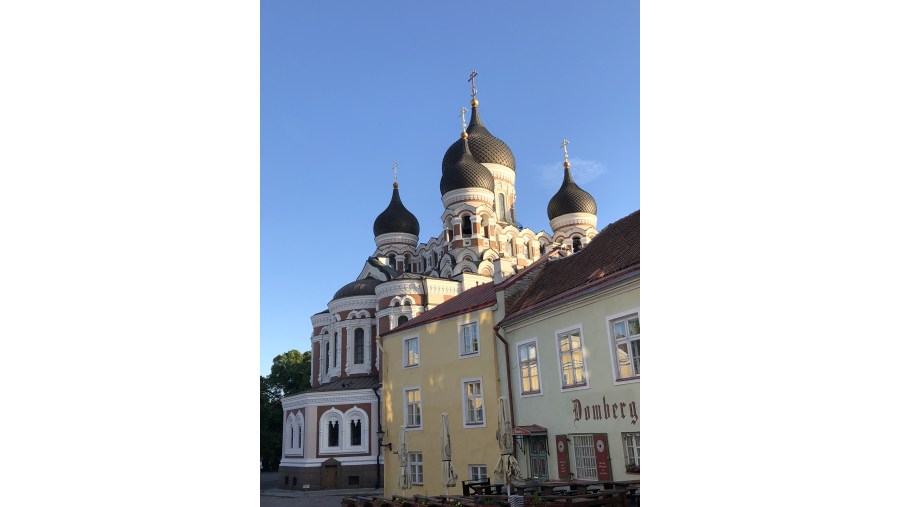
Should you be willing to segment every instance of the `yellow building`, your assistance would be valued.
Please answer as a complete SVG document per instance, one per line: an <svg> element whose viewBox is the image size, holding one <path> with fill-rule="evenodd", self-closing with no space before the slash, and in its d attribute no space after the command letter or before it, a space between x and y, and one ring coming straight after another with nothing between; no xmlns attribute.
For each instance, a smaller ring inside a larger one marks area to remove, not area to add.
<svg viewBox="0 0 900 507"><path fill-rule="evenodd" d="M498 357L493 328L496 299L494 283L487 283L473 288L382 336L383 356L384 444L393 448L384 455L385 495L444 494L444 487L440 479L441 463L441 412L449 415L453 463L459 478L455 487L450 489L451 494L461 494L461 481L473 478L489 477L500 455L495 436L497 426L496 400L501 395L498 373ZM406 425L411 489L401 491L398 484L400 466L397 453L400 428Z"/></svg>

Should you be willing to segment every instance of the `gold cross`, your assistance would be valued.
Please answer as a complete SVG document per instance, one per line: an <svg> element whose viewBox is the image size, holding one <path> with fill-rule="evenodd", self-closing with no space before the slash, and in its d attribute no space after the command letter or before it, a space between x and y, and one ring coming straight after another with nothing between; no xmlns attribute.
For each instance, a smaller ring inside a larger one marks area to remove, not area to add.
<svg viewBox="0 0 900 507"><path fill-rule="evenodd" d="M571 143L568 140L564 139L561 144L561 147L564 151L565 162L568 163L568 156L566 146Z"/></svg>
<svg viewBox="0 0 900 507"><path fill-rule="evenodd" d="M397 161L394 161L393 163L394 183L396 186L397 184L397 168L398 166Z"/></svg>
<svg viewBox="0 0 900 507"><path fill-rule="evenodd" d="M467 108L463 107L461 111L460 115L462 119L462 130L465 131L466 129L466 124L465 113L467 112Z"/></svg>
<svg viewBox="0 0 900 507"><path fill-rule="evenodd" d="M473 101L476 97L477 91L475 85L475 78L477 75L477 73L474 69L470 74L468 81L472 83L472 92L471 94Z"/></svg>

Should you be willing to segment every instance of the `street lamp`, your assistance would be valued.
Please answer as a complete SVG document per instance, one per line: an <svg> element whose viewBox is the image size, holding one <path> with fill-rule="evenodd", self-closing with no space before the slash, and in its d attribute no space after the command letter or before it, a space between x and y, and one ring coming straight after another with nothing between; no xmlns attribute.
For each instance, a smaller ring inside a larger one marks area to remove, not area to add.
<svg viewBox="0 0 900 507"><path fill-rule="evenodd" d="M384 447L388 449L390 451L392 451L392 444L390 443L384 444L383 442L385 434L384 430L380 428L377 432L378 443L380 447Z"/></svg>

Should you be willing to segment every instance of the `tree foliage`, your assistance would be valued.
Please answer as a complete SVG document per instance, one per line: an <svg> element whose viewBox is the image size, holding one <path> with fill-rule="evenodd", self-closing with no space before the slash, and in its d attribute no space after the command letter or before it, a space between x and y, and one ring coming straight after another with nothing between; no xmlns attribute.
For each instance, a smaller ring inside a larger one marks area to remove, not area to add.
<svg viewBox="0 0 900 507"><path fill-rule="evenodd" d="M311 352L307 351L302 353L296 350L291 350L275 357L269 376L260 376L260 408L261 412L260 429L261 433L260 442L260 451L263 462L264 468L268 470L277 470L281 456L282 440L283 411L281 404L281 398L302 392L310 387Z"/></svg>

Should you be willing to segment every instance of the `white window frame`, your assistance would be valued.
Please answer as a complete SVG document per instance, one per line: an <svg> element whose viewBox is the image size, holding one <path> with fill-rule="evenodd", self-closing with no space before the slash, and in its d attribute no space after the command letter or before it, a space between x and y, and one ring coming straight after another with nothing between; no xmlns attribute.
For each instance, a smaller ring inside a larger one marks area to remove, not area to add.
<svg viewBox="0 0 900 507"><path fill-rule="evenodd" d="M422 392L420 386L411 386L403 389L403 420L406 427L407 431L418 431L422 430L424 420L422 408ZM413 426L409 425L409 411L408 392L411 391L418 391L419 393L418 409L419 417L419 426Z"/></svg>
<svg viewBox="0 0 900 507"><path fill-rule="evenodd" d="M468 464L469 476L469 480L482 480L490 478L488 468L486 464ZM484 473L479 473L483 470Z"/></svg>
<svg viewBox="0 0 900 507"><path fill-rule="evenodd" d="M344 414L336 409L332 408L325 412L319 419L319 432L320 436L319 443L319 454L335 454L344 452L343 448L344 438ZM339 427L338 436L338 446L328 446L328 440L329 426L332 421L338 422L343 427Z"/></svg>
<svg viewBox="0 0 900 507"><path fill-rule="evenodd" d="M290 413L284 427L284 450L286 454L298 455L303 455L303 440L305 431L304 418L302 411L295 413Z"/></svg>
<svg viewBox="0 0 900 507"><path fill-rule="evenodd" d="M461 359L481 356L482 342L479 328L479 324L477 320L472 320L470 321L460 323L458 327L459 345L459 358ZM465 340L465 328L469 326L474 326L476 341L478 349L477 351L466 353Z"/></svg>
<svg viewBox="0 0 900 507"><path fill-rule="evenodd" d="M403 338L403 368L418 368L421 364L421 343L417 334L416 335ZM416 344L417 354L417 363L413 364L409 364L409 355L408 344L414 340Z"/></svg>
<svg viewBox="0 0 900 507"><path fill-rule="evenodd" d="M369 425L368 416L363 410L356 406L345 412L343 417L344 433L344 440L342 448L347 452L366 452L368 448ZM351 420L357 418L360 420L361 430L361 444L356 446L352 445L352 441L351 437L352 433L351 428Z"/></svg>
<svg viewBox="0 0 900 507"><path fill-rule="evenodd" d="M464 378L461 380L462 396L462 414L463 428L475 428L486 427L486 415L484 385L482 377L473 377L471 378ZM467 404L468 398L466 386L475 382L479 383L481 403L481 422L474 422L470 423L468 420L468 415Z"/></svg>
<svg viewBox="0 0 900 507"><path fill-rule="evenodd" d="M422 485L424 480L423 452L418 451L410 451L408 454L408 467L410 483L416 485ZM415 481L417 477L419 480Z"/></svg>
<svg viewBox="0 0 900 507"><path fill-rule="evenodd" d="M572 444L573 468L575 472L575 478L579 480L598 480L597 472L596 455L594 451L594 434L572 434ZM584 438L589 441L586 447L577 445L578 441L585 442ZM592 462L593 466L587 466Z"/></svg>
<svg viewBox="0 0 900 507"><path fill-rule="evenodd" d="M610 355L610 361L612 377L614 385L621 385L640 382L640 373L636 376L620 379L619 376L617 346L618 342L615 337L614 326L615 322L626 320L630 317L635 316L640 320L640 307L626 311L611 315L606 318Z"/></svg>
<svg viewBox="0 0 900 507"><path fill-rule="evenodd" d="M582 323L557 330L554 334L555 338L555 346L557 354L557 365L561 392L566 392L586 389L590 389L590 376L588 370L587 358L588 354L585 342L585 338ZM580 337L583 375L584 379L584 385L578 385L566 386L564 379L564 366L562 360L562 353L560 343L561 335L574 333L576 330Z"/></svg>
<svg viewBox="0 0 900 507"><path fill-rule="evenodd" d="M640 432L622 432L623 444L623 453L625 465L628 466L633 464L639 468L640 466L640 446L639 442ZM634 458L633 463L629 456L629 449L632 449ZM629 440L630 436L633 444L634 445L630 445Z"/></svg>
<svg viewBox="0 0 900 507"><path fill-rule="evenodd" d="M540 365L540 353L538 345L537 337L526 339L515 343L516 359L517 361L516 366L518 374L517 375L519 383L519 397L524 398L544 395L543 394L543 383ZM525 393L524 390L524 384L521 372L521 360L519 357L519 351L520 347L534 344L536 355L535 359L536 363L539 389L536 391Z"/></svg>

